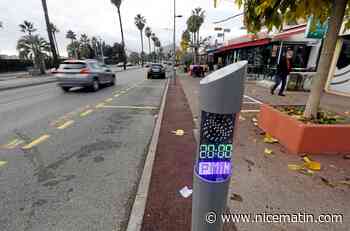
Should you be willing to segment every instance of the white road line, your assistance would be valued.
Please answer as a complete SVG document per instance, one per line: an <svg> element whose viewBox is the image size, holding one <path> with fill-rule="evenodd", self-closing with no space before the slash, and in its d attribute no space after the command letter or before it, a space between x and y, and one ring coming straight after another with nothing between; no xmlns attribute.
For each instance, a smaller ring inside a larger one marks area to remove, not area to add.
<svg viewBox="0 0 350 231"><path fill-rule="evenodd" d="M241 113L255 113L260 112L260 110L241 110Z"/></svg>
<svg viewBox="0 0 350 231"><path fill-rule="evenodd" d="M263 104L263 102L259 101L260 100L254 99L254 98L247 95L245 95L243 96L254 102L258 104Z"/></svg>

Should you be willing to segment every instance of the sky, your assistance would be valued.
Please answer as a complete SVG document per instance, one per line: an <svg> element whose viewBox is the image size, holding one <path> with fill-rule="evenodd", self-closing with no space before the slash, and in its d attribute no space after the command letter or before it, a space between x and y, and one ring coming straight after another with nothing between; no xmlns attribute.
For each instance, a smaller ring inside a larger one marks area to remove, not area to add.
<svg viewBox="0 0 350 231"><path fill-rule="evenodd" d="M64 37L67 31L72 30L78 34L85 33L89 36L99 36L109 44L121 41L120 29L116 7L110 3L110 0L47 0L50 18L50 21L55 24L60 31L56 36L57 37L60 54L66 55L66 47L70 41ZM159 37L163 45L172 44L173 31L173 0L123 0L121 8L121 12L126 46L127 50L139 52L141 48L140 39L140 34L134 23L134 17L138 14L143 15L147 21L147 26L151 27L153 32ZM17 41L23 34L19 29L19 24L26 20L33 22L38 31L41 36L47 39L47 34L42 6L40 0L0 0L0 19L3 23L3 27L0 31L0 54L17 55L16 46ZM177 19L176 33L177 43L180 41L182 32L186 29L186 20L191 14L191 10L197 7L203 8L206 13L206 17L205 22L200 31L201 36L214 36L218 33L214 31L214 27L231 28L231 33L225 35L227 39L245 34L245 31L241 30L242 24L242 17L223 23L215 25L213 22L229 17L240 12L233 0L219 0L218 8L214 8L214 0L176 0L176 13L184 16ZM144 40L145 50L148 53L148 43Z"/></svg>

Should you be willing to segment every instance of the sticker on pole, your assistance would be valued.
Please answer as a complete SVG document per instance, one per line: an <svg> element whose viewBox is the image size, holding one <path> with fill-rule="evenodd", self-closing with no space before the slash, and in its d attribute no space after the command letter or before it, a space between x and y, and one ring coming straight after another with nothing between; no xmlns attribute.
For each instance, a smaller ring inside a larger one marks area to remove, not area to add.
<svg viewBox="0 0 350 231"><path fill-rule="evenodd" d="M203 110L202 115L202 119L200 139L199 153L196 168L196 173L202 178L210 182L221 182L227 180L231 176L232 170L232 165L231 160L233 148L233 138L235 119L235 115L231 114L219 114L204 112Z"/></svg>

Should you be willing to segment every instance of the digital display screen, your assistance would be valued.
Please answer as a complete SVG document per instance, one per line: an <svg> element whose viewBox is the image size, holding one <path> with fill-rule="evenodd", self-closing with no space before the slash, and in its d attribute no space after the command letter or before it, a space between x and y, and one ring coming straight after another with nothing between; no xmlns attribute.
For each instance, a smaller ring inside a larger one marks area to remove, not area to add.
<svg viewBox="0 0 350 231"><path fill-rule="evenodd" d="M235 119L235 115L231 114L220 114L210 113L202 111L202 116L200 140L199 151L196 169L198 175L208 181L215 182L223 181L231 176L232 167L231 160L233 149L233 138Z"/></svg>

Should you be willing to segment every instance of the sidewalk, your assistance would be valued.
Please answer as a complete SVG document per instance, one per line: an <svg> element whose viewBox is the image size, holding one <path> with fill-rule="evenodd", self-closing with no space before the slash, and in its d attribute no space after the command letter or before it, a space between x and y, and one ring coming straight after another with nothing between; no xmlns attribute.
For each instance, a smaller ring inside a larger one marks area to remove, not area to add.
<svg viewBox="0 0 350 231"><path fill-rule="evenodd" d="M252 83L247 82L243 108L237 131L233 161L233 175L231 180L228 204L227 205L232 213L245 213L254 215L260 213L276 214L309 213L317 216L323 213L343 215L343 223L332 224L294 223L235 223L238 231L248 230L279 231L283 230L294 231L327 231L331 230L344 231L350 230L350 214L349 197L350 187L345 185L333 185L337 182L350 179L350 160L345 160L341 155L312 155L312 159L318 161L322 164L322 170L311 175L306 175L288 169L288 164L302 164L301 157L289 154L280 144L264 144L262 131L253 124L252 120L257 117L257 112L250 112L250 110L258 110L261 101L273 104L301 104L306 102L308 93L288 92L286 97L271 96L267 88L259 87ZM198 128L199 120L199 105L198 101L199 93L199 78L192 78L182 73L179 78L181 82L195 121ZM343 113L350 108L350 99L326 94L322 101L324 107ZM263 154L266 147L273 151L272 155Z"/></svg>
<svg viewBox="0 0 350 231"><path fill-rule="evenodd" d="M9 79L4 81L0 81L0 91L13 89L25 87L38 85L56 82L57 81L55 77L54 76L50 76L46 75L44 76L36 77L16 78Z"/></svg>

